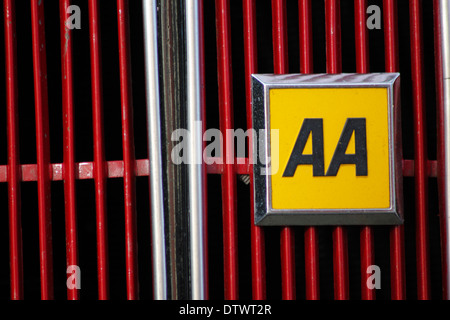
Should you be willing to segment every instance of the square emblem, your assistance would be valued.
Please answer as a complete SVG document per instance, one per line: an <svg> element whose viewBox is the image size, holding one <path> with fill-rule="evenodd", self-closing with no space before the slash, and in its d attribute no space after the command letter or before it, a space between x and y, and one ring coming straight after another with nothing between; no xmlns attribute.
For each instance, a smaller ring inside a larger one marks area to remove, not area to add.
<svg viewBox="0 0 450 320"><path fill-rule="evenodd" d="M402 224L402 169L399 85L400 81L399 74L389 73L376 74L302 75L253 75L253 128L258 136L253 142L255 221L257 225L392 225Z"/></svg>

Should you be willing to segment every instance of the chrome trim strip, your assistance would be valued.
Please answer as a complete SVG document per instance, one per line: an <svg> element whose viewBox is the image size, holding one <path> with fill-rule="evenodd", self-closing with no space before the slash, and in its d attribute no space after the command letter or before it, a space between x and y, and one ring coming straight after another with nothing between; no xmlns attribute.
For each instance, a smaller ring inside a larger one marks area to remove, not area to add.
<svg viewBox="0 0 450 320"><path fill-rule="evenodd" d="M206 299L205 240L205 213L203 205L203 168L202 164L203 148L202 115L202 109L200 63L200 22L199 0L186 0L185 4L186 12L186 35L187 65L187 124L190 135L188 154L189 163L188 168L190 236L191 284L191 299L198 300Z"/></svg>
<svg viewBox="0 0 450 320"><path fill-rule="evenodd" d="M162 168L161 143L161 131L160 108L158 57L157 26L157 4L156 0L143 0L144 38L146 85L147 118L148 132L148 148L150 164L150 176L149 181L150 185L151 211L153 280L154 300L163 300L167 299L166 252L165 245L165 238L164 215Z"/></svg>
<svg viewBox="0 0 450 320"><path fill-rule="evenodd" d="M450 173L450 122L449 118L450 114L450 6L448 0L440 0L439 2L440 26L442 65L443 88L444 118L444 138L445 148L444 153L445 161L444 165L445 179L444 186L445 208L443 213L446 225L445 229L446 235L446 245L445 243L446 253L444 259L446 259L447 270L444 271L447 273L447 288L450 288L450 236L449 232L450 220L450 206L449 199L450 181L449 177ZM443 297L450 301L450 290L447 290L447 297Z"/></svg>

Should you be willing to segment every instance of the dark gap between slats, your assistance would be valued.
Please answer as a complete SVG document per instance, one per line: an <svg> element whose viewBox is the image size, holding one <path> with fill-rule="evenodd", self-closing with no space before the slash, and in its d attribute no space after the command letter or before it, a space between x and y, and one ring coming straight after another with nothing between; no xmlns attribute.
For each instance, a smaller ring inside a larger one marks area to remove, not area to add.
<svg viewBox="0 0 450 320"><path fill-rule="evenodd" d="M209 289L209 298L212 300L220 300L224 299L224 281L223 248L223 235L222 214L221 185L221 179L219 175L208 175L208 230L207 234L208 240L208 261L209 275L208 279Z"/></svg>
<svg viewBox="0 0 450 320"><path fill-rule="evenodd" d="M67 278L66 271L66 253L65 220L64 182L60 181L51 183L51 204L52 222L53 268L54 290L54 296L55 300L67 300L67 287L66 282Z"/></svg>
<svg viewBox="0 0 450 320"><path fill-rule="evenodd" d="M9 228L8 207L8 184L0 184L0 202L1 204L0 209L3 214L0 217L0 251L3 255L3 259L0 260L0 299L5 300L10 299L10 269L9 246Z"/></svg>
<svg viewBox="0 0 450 320"><path fill-rule="evenodd" d="M151 234L150 216L149 185L149 181L148 177L138 177L136 180L136 197L137 219L137 231L138 253L139 283L140 300L151 300L153 297L153 289L152 282L153 278L151 270L152 270Z"/></svg>
<svg viewBox="0 0 450 320"><path fill-rule="evenodd" d="M219 300L224 298L223 230L221 186L221 175L208 175L207 185L208 203L207 201L208 223L207 231L208 243L208 278L209 298L215 300ZM217 49L216 40L215 2L214 1L205 1L204 3L205 69L206 105L206 125L207 129L220 129L220 123L218 101ZM213 155L217 157L221 156L220 152Z"/></svg>
<svg viewBox="0 0 450 320"><path fill-rule="evenodd" d="M437 160L437 133L436 126L437 128L436 107L436 81L434 43L434 28L433 5L432 1L422 1L422 15L423 37L423 50L424 54L423 58L424 66L424 96L425 94L424 106L426 111L427 129L426 133L427 135L427 144L428 158L431 160Z"/></svg>
<svg viewBox="0 0 450 320"><path fill-rule="evenodd" d="M130 23L130 34L132 79L133 111L134 123L135 151L136 159L148 159L147 132L147 114L146 105L144 55L143 32L142 5L142 1L129 1Z"/></svg>
<svg viewBox="0 0 450 320"><path fill-rule="evenodd" d="M79 261L81 272L81 300L94 300L98 298L97 265L97 249L95 201L95 188L93 180L78 180L76 184L77 216L78 236Z"/></svg>
<svg viewBox="0 0 450 320"><path fill-rule="evenodd" d="M31 9L28 2L20 7L20 10L16 10L16 29L17 51L18 92L19 124L20 158L21 164L36 164L36 146L35 123L34 94L33 71L32 43L31 30Z"/></svg>
<svg viewBox="0 0 450 320"><path fill-rule="evenodd" d="M4 25L4 11L2 10L0 14L0 98L0 127L4 129L0 131L0 150L4 151L0 153L0 164L7 164L8 160L7 151L7 119L6 92L6 74L5 39L4 34L5 30Z"/></svg>
<svg viewBox="0 0 450 320"><path fill-rule="evenodd" d="M38 214L37 207L38 203L37 196L37 182L21 183L22 198L27 200L22 202L22 223L23 245L24 285L24 299L37 300L41 298L40 293L40 281L39 246L39 241Z"/></svg>
<svg viewBox="0 0 450 320"><path fill-rule="evenodd" d="M108 243L109 265L109 276L110 298L123 300L126 299L126 271L125 246L124 209L123 186L123 179L107 179L107 203Z"/></svg>
<svg viewBox="0 0 450 320"><path fill-rule="evenodd" d="M107 4L104 2L99 2L100 23L101 51L103 94L103 115L105 151L105 157L106 161L123 159L122 150L122 139L120 81L118 47L118 38L117 9L116 2L111 1Z"/></svg>
<svg viewBox="0 0 450 320"><path fill-rule="evenodd" d="M429 252L430 260L429 262L431 294L431 299L436 300L442 300L442 291L443 287L442 282L442 270L440 232L440 221L438 203L438 194L437 179L431 177L428 181L428 188L429 200L428 204L429 212L428 210L429 233Z"/></svg>
<svg viewBox="0 0 450 320"><path fill-rule="evenodd" d="M63 163L63 132L62 99L61 57L60 30L59 3L46 2L44 5L45 13L45 35L47 62L48 105L50 137L50 159L51 163Z"/></svg>
<svg viewBox="0 0 450 320"><path fill-rule="evenodd" d="M90 44L89 17L88 2L76 0L72 3L79 6L81 11L81 29L77 30L72 30L71 34L72 38L73 60L73 92L74 104L75 162L84 162L93 161L93 132L91 78L90 51Z"/></svg>
<svg viewBox="0 0 450 320"><path fill-rule="evenodd" d="M397 16L398 26L398 46L400 61L401 87L401 100L402 109L401 117L402 125L403 159L414 159L414 127L412 91L411 64L411 47L410 34L409 11L409 3L404 1L399 1L398 4Z"/></svg>
<svg viewBox="0 0 450 320"><path fill-rule="evenodd" d="M404 239L406 271L406 299L417 299L417 284L416 251L416 210L415 201L416 197L415 195L414 178L404 178L403 190L405 197L404 207L405 223L405 235Z"/></svg>

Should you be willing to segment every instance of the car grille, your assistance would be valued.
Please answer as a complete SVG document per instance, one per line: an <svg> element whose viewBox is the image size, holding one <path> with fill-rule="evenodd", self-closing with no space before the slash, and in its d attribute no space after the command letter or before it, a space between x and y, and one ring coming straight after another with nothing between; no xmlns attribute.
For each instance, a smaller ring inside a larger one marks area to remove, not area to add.
<svg viewBox="0 0 450 320"><path fill-rule="evenodd" d="M147 78L142 1L111 1L23 1L3 0L0 60L6 61L0 68L0 95L5 97L0 106L0 150L0 204L2 208L0 240L1 251L10 253L0 261L0 297L10 299L157 299L155 274L152 212L151 155L161 154L163 165L162 203L175 215L164 215L167 247L167 299L192 299L192 255L188 196L188 167L170 165L168 158L171 151L170 130L187 126L189 110L186 75L189 64L186 46L188 20L183 14L187 3L194 2L199 4L200 46L201 100L205 128L246 129L251 127L250 75L254 73L339 73L400 72L401 81L405 225L396 227L256 227L253 223L253 174L248 159L242 164L202 165L207 175L201 195L205 205L205 299L447 299L446 235L443 149L443 128L447 122L442 117L441 65L439 27L440 1L351 0L299 1L273 0L157 1L159 70L155 78L159 80L161 100L161 150L149 152L146 83ZM81 14L81 28L71 30L64 26L68 5L77 5ZM370 30L366 27L367 9L371 4L381 9L381 28ZM367 267L378 265L381 271L381 289L373 290L367 288ZM80 266L81 290L67 288L67 266Z"/></svg>

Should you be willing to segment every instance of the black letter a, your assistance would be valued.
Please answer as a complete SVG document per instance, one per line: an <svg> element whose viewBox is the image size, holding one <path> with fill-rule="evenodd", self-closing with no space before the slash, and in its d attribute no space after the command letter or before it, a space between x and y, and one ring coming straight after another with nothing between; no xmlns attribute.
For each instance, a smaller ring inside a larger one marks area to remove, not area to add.
<svg viewBox="0 0 450 320"><path fill-rule="evenodd" d="M330 165L327 172L327 176L336 176L342 164L356 164L356 176L368 176L367 162L366 119L364 118L348 118L337 146ZM346 155L346 151L349 143L353 134L355 131L355 154Z"/></svg>
<svg viewBox="0 0 450 320"><path fill-rule="evenodd" d="M300 130L299 134L289 160L286 168L282 177L293 177L298 165L313 165L313 176L324 176L324 158L323 135L323 119L305 119ZM312 136L312 155L302 155L311 132Z"/></svg>

